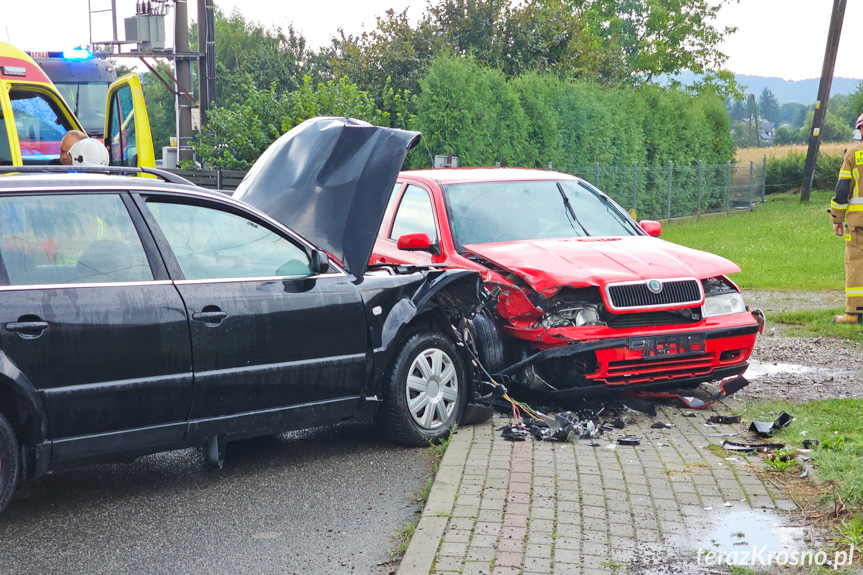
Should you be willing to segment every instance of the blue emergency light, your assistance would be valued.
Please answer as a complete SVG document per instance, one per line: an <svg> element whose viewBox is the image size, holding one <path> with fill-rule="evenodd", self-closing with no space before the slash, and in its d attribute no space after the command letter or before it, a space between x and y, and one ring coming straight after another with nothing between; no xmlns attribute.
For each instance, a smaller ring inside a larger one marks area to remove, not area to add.
<svg viewBox="0 0 863 575"><path fill-rule="evenodd" d="M78 49L67 50L62 53L62 58L69 60L82 60L89 59L93 57L92 51L87 49L77 48Z"/></svg>

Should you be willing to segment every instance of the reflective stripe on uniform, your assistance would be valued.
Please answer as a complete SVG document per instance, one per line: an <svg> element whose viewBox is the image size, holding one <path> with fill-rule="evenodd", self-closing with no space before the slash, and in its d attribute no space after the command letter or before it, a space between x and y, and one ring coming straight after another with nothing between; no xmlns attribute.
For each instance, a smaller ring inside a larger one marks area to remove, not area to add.
<svg viewBox="0 0 863 575"><path fill-rule="evenodd" d="M849 201L850 206L851 205L863 205L863 197L852 197Z"/></svg>
<svg viewBox="0 0 863 575"><path fill-rule="evenodd" d="M863 296L863 287L859 288L846 288L846 297L854 297Z"/></svg>
<svg viewBox="0 0 863 575"><path fill-rule="evenodd" d="M838 178L841 179L850 179L852 178L852 174L850 170L840 170Z"/></svg>
<svg viewBox="0 0 863 575"><path fill-rule="evenodd" d="M849 204L840 204L835 201L836 200L831 200L831 207L835 209L843 210L847 209L848 205Z"/></svg>

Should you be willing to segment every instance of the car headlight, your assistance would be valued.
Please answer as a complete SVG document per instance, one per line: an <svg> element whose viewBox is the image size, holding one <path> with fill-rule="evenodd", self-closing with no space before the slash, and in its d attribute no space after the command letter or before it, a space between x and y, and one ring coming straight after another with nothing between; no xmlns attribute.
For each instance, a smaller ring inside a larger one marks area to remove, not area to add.
<svg viewBox="0 0 863 575"><path fill-rule="evenodd" d="M576 326L595 325L600 325L601 323L598 310L591 306L586 306L576 315Z"/></svg>
<svg viewBox="0 0 863 575"><path fill-rule="evenodd" d="M710 317L740 313L745 312L746 310L742 294L734 292L735 293L727 293L712 295L708 295L702 308L702 313L703 317Z"/></svg>

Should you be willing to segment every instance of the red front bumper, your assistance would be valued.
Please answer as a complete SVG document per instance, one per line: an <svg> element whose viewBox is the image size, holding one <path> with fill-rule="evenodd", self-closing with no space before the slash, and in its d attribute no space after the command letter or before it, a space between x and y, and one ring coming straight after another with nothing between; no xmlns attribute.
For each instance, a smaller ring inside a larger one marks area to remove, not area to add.
<svg viewBox="0 0 863 575"><path fill-rule="evenodd" d="M706 319L690 325L658 326L623 329L613 329L603 326L527 330L505 326L505 330L509 335L519 339L539 350L548 350L576 344L590 344L593 361L580 360L586 367L583 376L590 384L612 387L681 382L708 381L725 377L737 366L744 368L751 354L760 325L758 319L750 312ZM657 343L658 341L693 341L697 343L682 346Z"/></svg>

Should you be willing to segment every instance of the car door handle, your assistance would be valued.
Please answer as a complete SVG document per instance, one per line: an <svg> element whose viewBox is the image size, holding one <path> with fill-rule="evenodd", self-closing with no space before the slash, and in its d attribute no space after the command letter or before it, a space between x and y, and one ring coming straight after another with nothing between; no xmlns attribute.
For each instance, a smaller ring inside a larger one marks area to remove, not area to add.
<svg viewBox="0 0 863 575"><path fill-rule="evenodd" d="M208 311L196 312L192 314L192 319L196 321L200 321L204 323L213 324L217 324L227 317L227 313L220 310L218 311Z"/></svg>
<svg viewBox="0 0 863 575"><path fill-rule="evenodd" d="M44 331L48 329L48 323L43 321L21 321L8 323L4 326L8 331L17 333L22 337L32 339L41 336Z"/></svg>

